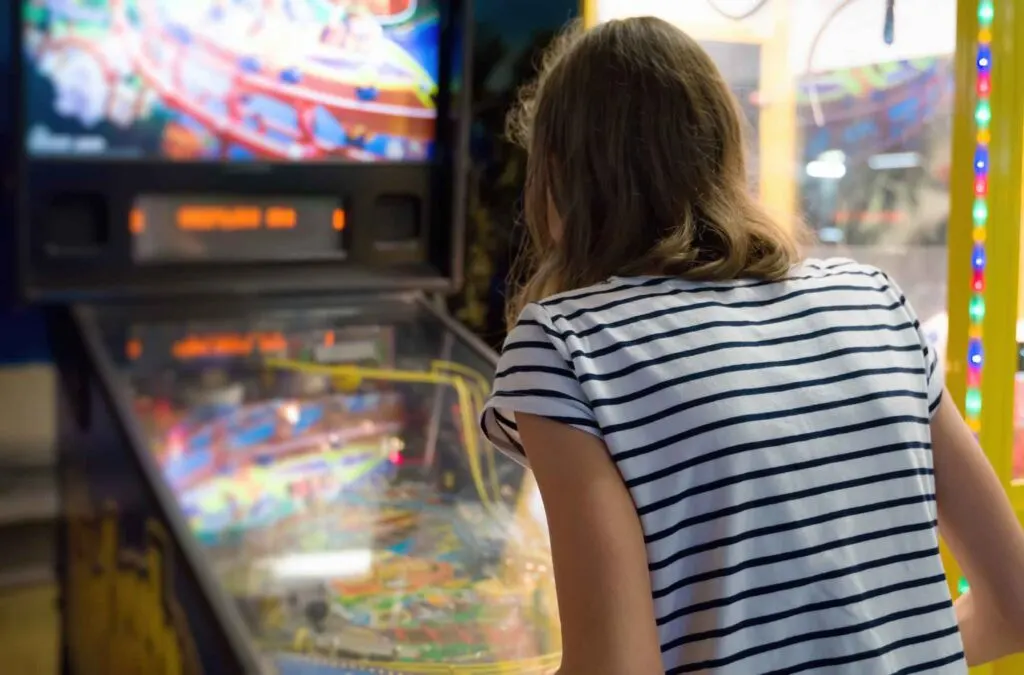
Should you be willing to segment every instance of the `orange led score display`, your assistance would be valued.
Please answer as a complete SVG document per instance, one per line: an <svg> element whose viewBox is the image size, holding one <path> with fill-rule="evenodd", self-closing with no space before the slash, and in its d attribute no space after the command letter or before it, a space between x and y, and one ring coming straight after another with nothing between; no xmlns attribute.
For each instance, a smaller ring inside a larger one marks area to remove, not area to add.
<svg viewBox="0 0 1024 675"><path fill-rule="evenodd" d="M281 333L248 333L244 334L230 333L207 335L191 335L175 342L172 348L172 354L177 360L186 361L201 358L234 356L241 357L257 354L265 354L286 351L288 343L286 338Z"/></svg>
<svg viewBox="0 0 1024 675"><path fill-rule="evenodd" d="M333 198L300 197L236 199L205 196L150 196L139 197L130 214L129 224L136 261L241 261L314 259L344 257L343 234L347 224L347 213L338 200Z"/></svg>
<svg viewBox="0 0 1024 675"><path fill-rule="evenodd" d="M175 218L175 227L185 231L208 231L219 230L223 231L252 230L264 227L271 229L292 229L296 227L297 217L295 209L288 207L273 207L263 208L248 206L227 207L199 205L184 205L177 210Z"/></svg>
<svg viewBox="0 0 1024 675"><path fill-rule="evenodd" d="M170 347L171 356L177 361L190 361L209 358L236 357L241 358L260 355L281 354L287 352L289 345L289 340L283 333L275 331L263 332L221 332L197 334L189 334L173 341ZM134 337L125 343L125 355L131 360L137 360L143 355L144 349L143 340ZM329 348L335 346L336 338L334 331L326 331L313 346Z"/></svg>

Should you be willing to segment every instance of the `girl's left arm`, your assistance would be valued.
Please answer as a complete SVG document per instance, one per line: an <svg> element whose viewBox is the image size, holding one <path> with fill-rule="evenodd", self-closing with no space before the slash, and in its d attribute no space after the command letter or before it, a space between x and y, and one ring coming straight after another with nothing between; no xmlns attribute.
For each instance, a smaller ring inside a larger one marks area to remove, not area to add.
<svg viewBox="0 0 1024 675"><path fill-rule="evenodd" d="M642 529L634 503L601 438L541 416L519 413L516 417L520 438L540 490L549 525L563 645L562 675L663 675L663 669Z"/></svg>

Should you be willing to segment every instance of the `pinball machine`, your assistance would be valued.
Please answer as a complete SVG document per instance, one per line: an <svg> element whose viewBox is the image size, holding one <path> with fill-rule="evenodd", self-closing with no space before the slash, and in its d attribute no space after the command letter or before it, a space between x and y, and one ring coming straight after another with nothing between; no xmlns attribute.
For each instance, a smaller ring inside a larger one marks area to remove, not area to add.
<svg viewBox="0 0 1024 675"><path fill-rule="evenodd" d="M469 3L458 0L173 0L18 0L9 10L17 35L18 202L19 284L24 297L46 308L60 384L58 572L63 626L62 663L66 673L547 673L557 667L559 646L548 542L536 489L520 467L493 452L476 429L496 357L445 312L442 298L458 286L468 131Z"/></svg>

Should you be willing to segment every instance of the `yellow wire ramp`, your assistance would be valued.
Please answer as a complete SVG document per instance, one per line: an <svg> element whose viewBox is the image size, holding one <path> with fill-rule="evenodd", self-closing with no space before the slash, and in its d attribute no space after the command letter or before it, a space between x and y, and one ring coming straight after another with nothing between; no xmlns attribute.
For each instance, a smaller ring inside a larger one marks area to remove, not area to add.
<svg viewBox="0 0 1024 675"><path fill-rule="evenodd" d="M267 359L265 364L267 368L329 377L344 389L355 389L364 380L427 384L450 387L455 391L458 403L460 432L472 479L481 502L486 509L493 512L497 510L496 504L501 498L501 487L497 472L493 448L483 438L478 430L477 421L482 411L489 387L487 379L478 372L464 365L442 360L433 360L429 371L399 370L367 367L355 365L325 365L287 359Z"/></svg>

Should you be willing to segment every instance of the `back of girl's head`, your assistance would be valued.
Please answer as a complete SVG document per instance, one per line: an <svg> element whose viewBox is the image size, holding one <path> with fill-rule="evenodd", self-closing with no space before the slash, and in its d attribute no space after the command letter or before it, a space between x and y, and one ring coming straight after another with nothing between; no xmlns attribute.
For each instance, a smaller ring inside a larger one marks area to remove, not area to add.
<svg viewBox="0 0 1024 675"><path fill-rule="evenodd" d="M528 279L508 309L517 316L523 305L555 293L597 283L612 276L669 275L698 280L721 280L745 277L772 279L783 277L799 255L793 233L770 218L749 192L741 117L737 104L713 61L695 40L665 21L650 17L608 22L584 33L575 28L562 36L547 55L538 80L524 92L522 103L510 118L510 132L529 152L524 208L530 243L524 255Z"/></svg>

